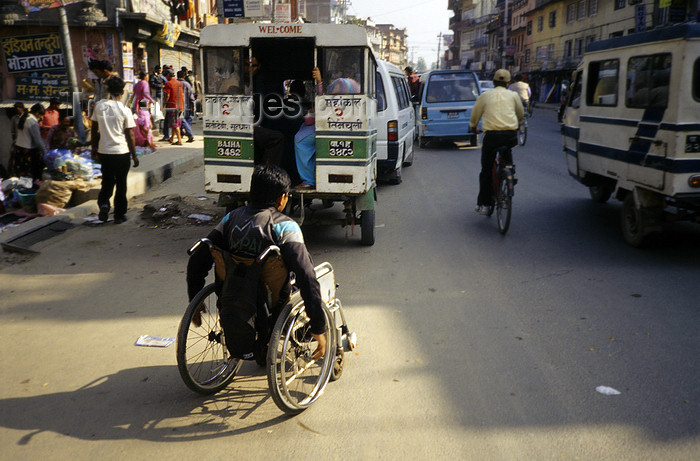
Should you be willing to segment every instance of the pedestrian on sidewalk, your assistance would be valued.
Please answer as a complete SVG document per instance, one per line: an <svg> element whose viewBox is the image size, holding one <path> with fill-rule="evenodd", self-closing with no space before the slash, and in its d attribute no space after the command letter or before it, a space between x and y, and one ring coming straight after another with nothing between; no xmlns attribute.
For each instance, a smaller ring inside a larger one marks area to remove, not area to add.
<svg viewBox="0 0 700 461"><path fill-rule="evenodd" d="M167 80L164 90L166 101L165 106L166 114L166 118L165 122L170 130L170 136L168 140L172 145L182 145L182 139L180 130L182 122L182 113L184 106L184 90L180 81L175 78L172 69L167 69L164 73ZM175 137L177 137L177 142L174 142Z"/></svg>
<svg viewBox="0 0 700 461"><path fill-rule="evenodd" d="M149 76L144 71L140 71L138 76L140 80L136 83L134 87L133 108L135 113L138 113L140 106L139 104L141 100L145 100L153 105L155 102L150 93Z"/></svg>
<svg viewBox="0 0 700 461"><path fill-rule="evenodd" d="M178 81L182 84L184 92L184 108L182 120L182 129L188 137L188 143L194 142L194 138L192 130L192 120L195 102L194 91L190 83L186 78L186 74L183 70L177 72Z"/></svg>
<svg viewBox="0 0 700 461"><path fill-rule="evenodd" d="M145 147L149 147L155 150L157 147L153 140L151 118L148 108L148 101L142 99L139 103L139 107L136 120L136 125L133 129L136 146Z"/></svg>
<svg viewBox="0 0 700 461"><path fill-rule="evenodd" d="M24 112L18 122L18 127L13 170L15 175L20 176L30 176L35 180L41 180L41 176L44 166L43 156L46 151L46 144L41 136L40 123L45 113L45 109L41 103L36 103L31 108L29 112Z"/></svg>
<svg viewBox="0 0 700 461"><path fill-rule="evenodd" d="M97 202L99 207L99 220L103 222L107 221L110 208L110 200L114 192L114 224L120 224L126 221L127 201L127 178L130 167L130 156L134 167L138 167L139 161L136 155L133 128L135 124L132 113L121 101L124 90L125 82L119 77L115 76L105 81L108 97L96 103L92 116L91 141L93 159L99 162L102 167L102 183Z"/></svg>

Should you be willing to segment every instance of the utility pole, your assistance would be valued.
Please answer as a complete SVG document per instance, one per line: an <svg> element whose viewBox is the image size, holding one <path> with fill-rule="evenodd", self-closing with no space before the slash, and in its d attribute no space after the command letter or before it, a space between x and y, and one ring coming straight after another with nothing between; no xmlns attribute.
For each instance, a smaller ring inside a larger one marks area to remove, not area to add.
<svg viewBox="0 0 700 461"><path fill-rule="evenodd" d="M436 69L440 70L440 59L441 45L442 39L442 35L441 31L438 35L438 43L437 54Z"/></svg>
<svg viewBox="0 0 700 461"><path fill-rule="evenodd" d="M504 14L503 37L502 63L502 68L506 69L506 52L507 38L508 16L508 0L505 0Z"/></svg>

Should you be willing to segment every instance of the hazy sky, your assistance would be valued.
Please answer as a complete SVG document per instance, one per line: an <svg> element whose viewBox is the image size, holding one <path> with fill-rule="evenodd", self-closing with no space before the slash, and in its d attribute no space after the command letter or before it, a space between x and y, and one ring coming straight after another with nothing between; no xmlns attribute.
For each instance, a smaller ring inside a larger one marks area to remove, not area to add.
<svg viewBox="0 0 700 461"><path fill-rule="evenodd" d="M452 11L447 9L448 0L350 0L348 14L363 17L370 17L375 23L382 24L387 23L392 24L398 28L406 28L408 37L408 59L417 61L418 57L423 57L428 67L436 61L438 49L438 35L451 33L448 26L449 18L453 16ZM440 44L441 56L444 55L444 44Z"/></svg>

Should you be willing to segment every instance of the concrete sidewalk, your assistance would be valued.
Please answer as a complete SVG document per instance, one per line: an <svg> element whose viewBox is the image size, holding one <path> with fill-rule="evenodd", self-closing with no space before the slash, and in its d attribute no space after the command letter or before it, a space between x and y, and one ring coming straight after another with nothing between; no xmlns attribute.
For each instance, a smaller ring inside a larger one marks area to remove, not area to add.
<svg viewBox="0 0 700 461"><path fill-rule="evenodd" d="M136 168L131 168L128 175L127 198L130 199L142 195L148 190L170 178L181 174L203 164L203 139L201 135L201 121L199 127L195 127L195 143L186 143L183 136L183 146L175 146L162 142L156 142L159 147L154 153L139 157L140 165ZM85 218L99 211L96 200L100 187L100 182L98 179L96 187L85 193L78 194L78 199L81 203L56 216L35 218L0 233L0 243L4 243L57 221L69 222L78 219Z"/></svg>

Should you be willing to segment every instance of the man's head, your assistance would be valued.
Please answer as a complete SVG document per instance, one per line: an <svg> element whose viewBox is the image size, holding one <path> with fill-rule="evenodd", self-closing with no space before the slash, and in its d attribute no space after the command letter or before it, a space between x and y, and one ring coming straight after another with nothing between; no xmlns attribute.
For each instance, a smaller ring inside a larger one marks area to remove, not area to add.
<svg viewBox="0 0 700 461"><path fill-rule="evenodd" d="M103 79L108 77L112 72L112 66L110 62L105 60L89 60L88 67L96 76Z"/></svg>
<svg viewBox="0 0 700 461"><path fill-rule="evenodd" d="M154 67L154 73L159 74L161 71L161 66L157 65L155 66Z"/></svg>
<svg viewBox="0 0 700 461"><path fill-rule="evenodd" d="M178 71L177 72L177 79L183 79L185 75L185 72L182 70Z"/></svg>
<svg viewBox="0 0 700 461"><path fill-rule="evenodd" d="M523 77L521 73L516 73L513 78L515 82L521 82L523 79Z"/></svg>
<svg viewBox="0 0 700 461"><path fill-rule="evenodd" d="M412 67L408 66L404 68L404 70L407 76L412 74L413 72L413 71Z"/></svg>
<svg viewBox="0 0 700 461"><path fill-rule="evenodd" d="M260 208L264 208L274 206L279 209L281 206L283 209L286 204L291 186L291 181L285 170L275 165L266 164L256 166L252 175L250 191L250 198L252 206Z"/></svg>
<svg viewBox="0 0 700 461"><path fill-rule="evenodd" d="M22 114L26 111L26 109L25 105L21 102L15 102L14 105L15 112L21 115Z"/></svg>
<svg viewBox="0 0 700 461"><path fill-rule="evenodd" d="M58 98L54 98L56 97L52 98L51 97L49 107L55 110L59 108L61 103L61 100Z"/></svg>
<svg viewBox="0 0 700 461"><path fill-rule="evenodd" d="M510 81L511 77L509 71L505 69L498 69L494 75L493 80L494 86L506 87Z"/></svg>
<svg viewBox="0 0 700 461"><path fill-rule="evenodd" d="M173 79L173 72L171 69L167 68L163 71L163 74L169 81L172 77Z"/></svg>
<svg viewBox="0 0 700 461"><path fill-rule="evenodd" d="M125 83L123 79L116 75L115 75L106 80L107 90L109 94L114 97L118 97L122 95L125 85Z"/></svg>

